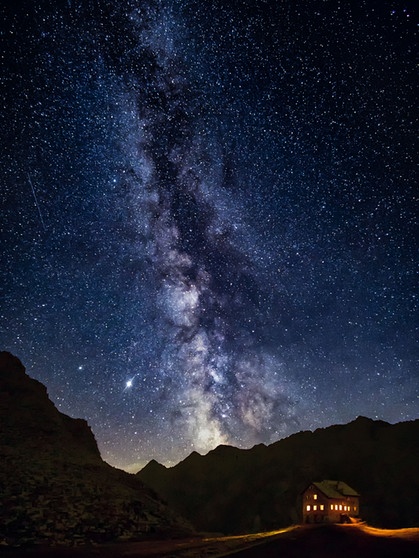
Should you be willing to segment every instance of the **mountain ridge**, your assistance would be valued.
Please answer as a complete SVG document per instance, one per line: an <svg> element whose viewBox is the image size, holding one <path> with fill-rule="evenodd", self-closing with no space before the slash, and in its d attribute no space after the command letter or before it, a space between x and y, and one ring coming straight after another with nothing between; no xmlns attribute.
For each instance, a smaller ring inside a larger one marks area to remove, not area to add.
<svg viewBox="0 0 419 558"><path fill-rule="evenodd" d="M228 444L221 444L210 450L206 453L202 454L194 450L179 462L174 465L165 465L153 458L140 469L136 474L138 474L145 470L151 465L155 466L156 464L166 469L171 469L175 468L181 463L183 463L188 460L193 456L206 457L209 455L217 454L225 448L228 450L236 450L240 452L247 452L255 450L255 448L269 448L285 440L289 440L295 436L300 436L306 433L311 434L329 429L335 427L345 427L356 424L378 424L391 426L397 424L402 424L415 422L419 419L415 419L406 421L402 421L395 423L391 423L378 419L372 419L362 415L360 415L348 423L338 423L323 427L319 427L313 430L303 430L290 434L290 435L270 443L271 444L259 443L247 448L242 448Z"/></svg>
<svg viewBox="0 0 419 558"><path fill-rule="evenodd" d="M384 527L405 527L419 525L419 505L415 496L419 491L419 419L393 424L360 416L349 423L333 425L312 431L302 431L268 445L259 444L247 450L229 446L219 446L198 459L187 457L174 467L152 470L147 464L137 475L164 498L173 508L192 521L198 529L234 533L263 529L268 530L301 522L300 494L309 483L329 478L335 478L346 482L361 493L361 516L373 524Z"/></svg>

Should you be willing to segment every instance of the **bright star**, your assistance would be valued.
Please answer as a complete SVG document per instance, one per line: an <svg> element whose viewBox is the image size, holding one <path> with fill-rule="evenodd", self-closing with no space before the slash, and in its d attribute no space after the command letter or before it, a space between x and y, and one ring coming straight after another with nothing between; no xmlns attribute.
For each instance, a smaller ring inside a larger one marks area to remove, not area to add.
<svg viewBox="0 0 419 558"><path fill-rule="evenodd" d="M129 389L134 386L133 385L135 379L137 375L137 374L135 375L127 380L126 379L124 391Z"/></svg>

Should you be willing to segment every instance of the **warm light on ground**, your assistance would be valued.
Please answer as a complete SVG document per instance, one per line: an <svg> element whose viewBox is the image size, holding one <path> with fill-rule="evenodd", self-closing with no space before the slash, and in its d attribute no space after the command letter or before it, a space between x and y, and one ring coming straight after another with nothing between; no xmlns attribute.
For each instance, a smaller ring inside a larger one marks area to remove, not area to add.
<svg viewBox="0 0 419 558"><path fill-rule="evenodd" d="M214 537L210 537L202 539L205 542L226 542L230 541L245 542L250 542L254 540L257 540L275 536L281 534L289 532L298 528L297 526L291 526L284 529L266 532L256 533L241 535L230 536Z"/></svg>
<svg viewBox="0 0 419 558"><path fill-rule="evenodd" d="M371 535L383 537L400 538L415 539L419 538L419 528L386 529L372 527L366 524L358 524L354 525L346 525L343 527L354 527L363 531Z"/></svg>

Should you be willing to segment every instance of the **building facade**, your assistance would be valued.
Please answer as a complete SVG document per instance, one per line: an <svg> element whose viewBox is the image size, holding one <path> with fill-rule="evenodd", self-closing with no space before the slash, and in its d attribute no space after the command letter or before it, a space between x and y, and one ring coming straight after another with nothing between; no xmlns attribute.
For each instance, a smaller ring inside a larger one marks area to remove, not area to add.
<svg viewBox="0 0 419 558"><path fill-rule="evenodd" d="M351 517L359 518L359 501L360 495L348 485L342 481L324 480L324 481L311 483L302 493L302 515L303 523L342 523L350 521Z"/></svg>

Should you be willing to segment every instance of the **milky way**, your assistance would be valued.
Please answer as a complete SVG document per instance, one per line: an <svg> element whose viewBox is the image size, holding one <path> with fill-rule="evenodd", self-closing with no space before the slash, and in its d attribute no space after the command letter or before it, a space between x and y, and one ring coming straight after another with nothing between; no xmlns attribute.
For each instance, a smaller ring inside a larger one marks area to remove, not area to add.
<svg viewBox="0 0 419 558"><path fill-rule="evenodd" d="M391 421L418 418L419 384L415 358L414 235L415 138L414 49L417 20L409 2L360 2L356 9L343 2L212 1L66 1L51 9L41 2L7 9L4 26L7 45L3 204L1 343L21 358L31 375L43 381L61 411L86 418L95 432L103 457L114 465L136 469L152 458L171 464L194 450L204 453L222 442L244 447L271 442L297 431L349 420L360 414Z"/></svg>

